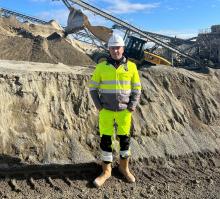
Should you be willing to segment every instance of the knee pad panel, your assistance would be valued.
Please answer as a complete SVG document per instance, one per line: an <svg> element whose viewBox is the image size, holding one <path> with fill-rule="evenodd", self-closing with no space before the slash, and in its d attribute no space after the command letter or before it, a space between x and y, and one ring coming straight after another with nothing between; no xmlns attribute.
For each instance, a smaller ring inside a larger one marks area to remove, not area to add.
<svg viewBox="0 0 220 199"><path fill-rule="evenodd" d="M129 150L130 144L130 136L124 135L118 135L120 142L120 151L122 151Z"/></svg>
<svg viewBox="0 0 220 199"><path fill-rule="evenodd" d="M108 152L112 152L112 141L111 136L107 135L102 135L100 144L100 148L104 151Z"/></svg>

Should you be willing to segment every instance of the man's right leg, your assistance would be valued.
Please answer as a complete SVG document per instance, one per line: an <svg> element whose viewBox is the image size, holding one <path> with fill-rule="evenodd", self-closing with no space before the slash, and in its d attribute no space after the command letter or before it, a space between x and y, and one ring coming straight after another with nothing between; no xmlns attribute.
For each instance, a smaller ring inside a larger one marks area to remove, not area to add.
<svg viewBox="0 0 220 199"><path fill-rule="evenodd" d="M102 151L101 150L102 167L102 174L95 179L94 182L93 182L96 187L98 187L102 186L107 179L110 178L111 174L111 169L112 171L111 165L113 157L112 156L112 149L111 144L112 146L111 136L106 135L102 135L101 140L100 147Z"/></svg>
<svg viewBox="0 0 220 199"><path fill-rule="evenodd" d="M113 128L114 120L114 116L112 111L109 111L105 109L104 109L100 111L99 116L99 128L101 139L100 146L101 150L102 170L102 174L96 178L93 182L96 187L98 187L102 186L109 177L110 179L112 167L111 169L111 164L113 160L112 149L112 136L114 132L114 126Z"/></svg>

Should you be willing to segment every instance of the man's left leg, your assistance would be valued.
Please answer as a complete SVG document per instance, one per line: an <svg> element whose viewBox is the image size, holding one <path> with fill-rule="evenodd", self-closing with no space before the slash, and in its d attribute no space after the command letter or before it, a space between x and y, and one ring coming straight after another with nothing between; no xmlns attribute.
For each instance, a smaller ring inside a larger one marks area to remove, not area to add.
<svg viewBox="0 0 220 199"><path fill-rule="evenodd" d="M132 175L129 169L129 165L130 149L130 136L131 118L131 111L130 113L127 109L117 113L116 122L118 125L118 129L117 136L119 137L120 141L120 155L119 170L124 176L127 180L128 182L133 183L135 182L135 178L133 174Z"/></svg>

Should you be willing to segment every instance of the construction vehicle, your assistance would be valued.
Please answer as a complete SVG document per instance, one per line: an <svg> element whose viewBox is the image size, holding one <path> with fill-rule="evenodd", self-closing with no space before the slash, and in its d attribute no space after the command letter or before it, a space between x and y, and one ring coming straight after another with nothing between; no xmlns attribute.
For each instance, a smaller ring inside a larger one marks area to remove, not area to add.
<svg viewBox="0 0 220 199"><path fill-rule="evenodd" d="M129 60L133 61L137 66L139 68L143 67L147 67L151 65L155 65L159 64L171 66L172 65L171 62L160 56L148 51L148 49L144 49L145 47L146 41L136 37L132 36L128 36L126 39L125 44L125 56L129 58ZM97 63L99 63L105 60L106 60L109 55L107 51L103 50L105 51L97 51L92 55L92 59Z"/></svg>
<svg viewBox="0 0 220 199"><path fill-rule="evenodd" d="M125 50L125 54L139 66L145 66L151 64L158 65L156 64L171 65L171 62L160 56L148 51L148 50L143 48L145 48L146 41L136 37L132 36L128 36L125 43L126 43Z"/></svg>
<svg viewBox="0 0 220 199"><path fill-rule="evenodd" d="M72 13L76 15L78 19L76 21L82 23L82 28L83 26L90 30L87 22L83 21L86 17L81 14L79 15L74 7L76 5L80 6L84 9L88 10L93 13L99 15L112 22L116 24L126 30L125 36L126 40L126 44L125 52L128 57L136 62L140 68L142 65L149 65L149 63L156 64L174 65L173 57L182 57L190 61L195 66L201 66L201 61L199 58L190 56L190 55L185 53L178 49L174 46L163 41L157 37L152 34L148 34L150 33L137 28L132 25L105 12L81 0L61 0L67 7L71 12L68 18L73 18ZM143 48L147 45L144 45L149 41L170 51L172 55L179 55L177 56L172 56L171 61L169 61L162 57ZM68 23L67 28L67 33L70 34L75 33L75 30L80 28L76 28L73 23ZM93 57L98 62L104 59L106 53L105 51L100 54L96 53ZM103 49L107 49L106 41L104 41ZM94 33L93 35L99 40L99 39ZM176 59L175 62L179 62ZM110 34L107 35L110 37ZM100 31L95 31L98 32Z"/></svg>

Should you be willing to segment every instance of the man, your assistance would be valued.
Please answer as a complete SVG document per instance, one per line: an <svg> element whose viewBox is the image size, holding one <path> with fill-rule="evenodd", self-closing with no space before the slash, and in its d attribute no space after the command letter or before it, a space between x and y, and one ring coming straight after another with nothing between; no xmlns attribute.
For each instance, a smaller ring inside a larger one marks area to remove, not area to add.
<svg viewBox="0 0 220 199"><path fill-rule="evenodd" d="M141 91L141 87L139 75L135 64L127 59L123 54L125 44L123 40L119 35L113 34L109 40L108 45L110 56L107 60L97 64L95 71L94 70L90 84L90 93L96 107L99 111L99 128L101 139L100 147L101 149L102 169L103 171L101 175L95 179L93 183L96 187L100 187L111 175L111 164L113 160L112 151L112 137L117 129L117 137L119 138L120 146L120 156L119 171L124 175L128 182L132 183L135 182L135 177L130 172L128 167L130 152L130 138L131 116L136 107L140 97Z"/></svg>

